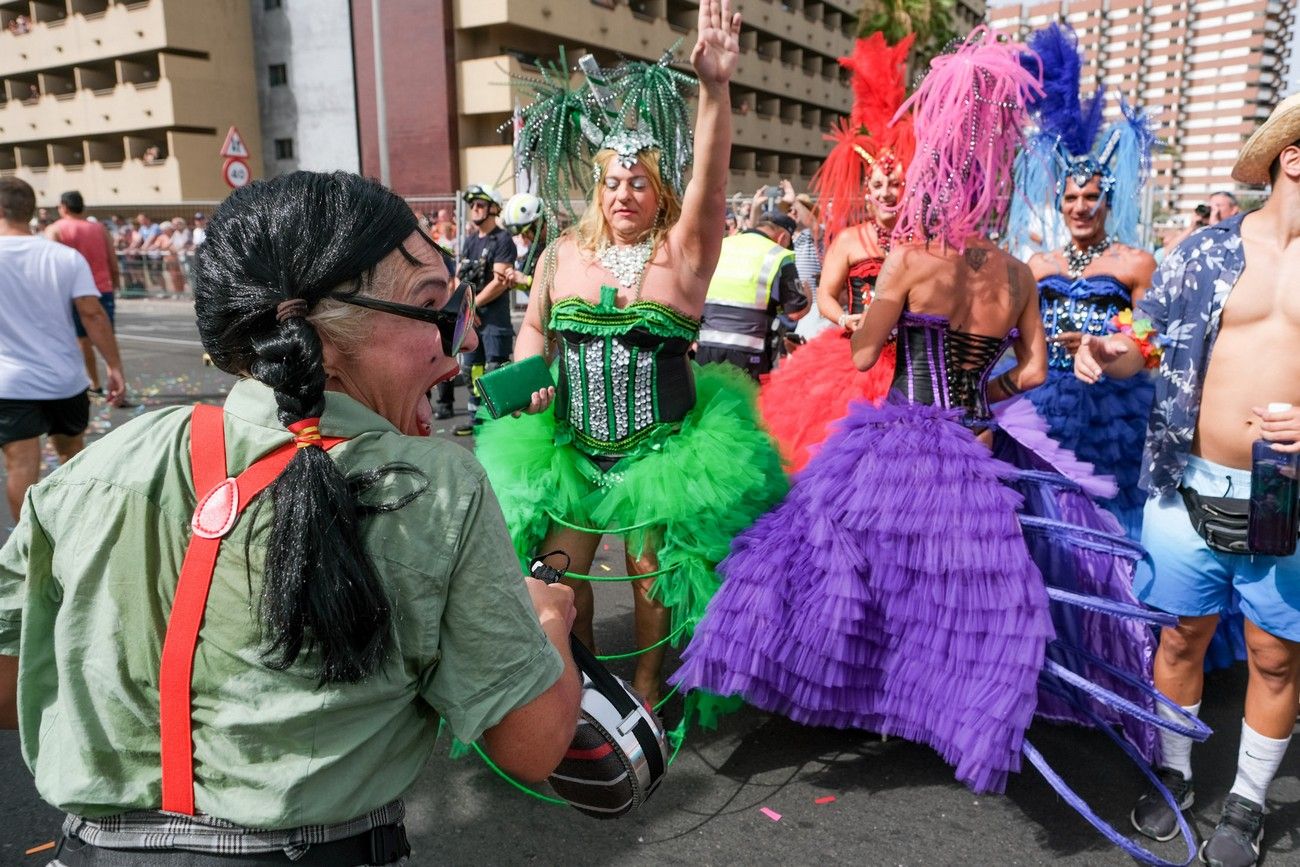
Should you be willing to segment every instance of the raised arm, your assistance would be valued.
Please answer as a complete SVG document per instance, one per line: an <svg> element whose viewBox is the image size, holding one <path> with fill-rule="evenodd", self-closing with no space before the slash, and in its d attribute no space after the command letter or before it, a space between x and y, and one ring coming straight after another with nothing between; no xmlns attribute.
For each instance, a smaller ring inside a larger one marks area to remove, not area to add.
<svg viewBox="0 0 1300 867"><path fill-rule="evenodd" d="M732 135L729 83L738 61L741 15L731 11L731 0L700 0L697 39L690 59L700 83L695 134L695 159L692 178L685 191L682 217L671 231L673 244L682 254L686 266L700 281L700 292L707 291L707 283L717 262L724 230L726 202L725 197L729 171Z"/></svg>

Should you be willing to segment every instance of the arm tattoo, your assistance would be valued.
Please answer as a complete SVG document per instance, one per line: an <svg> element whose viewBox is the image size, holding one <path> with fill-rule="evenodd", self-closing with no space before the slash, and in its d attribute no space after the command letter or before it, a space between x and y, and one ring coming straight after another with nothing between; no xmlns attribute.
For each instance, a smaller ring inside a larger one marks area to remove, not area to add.
<svg viewBox="0 0 1300 867"><path fill-rule="evenodd" d="M899 269L899 262L901 258L901 253L896 252L889 254L886 258L876 279L873 291L873 298L880 298L892 294L897 294L898 290L896 286L897 280L896 273Z"/></svg>
<svg viewBox="0 0 1300 867"><path fill-rule="evenodd" d="M1019 314L1023 297L1023 288L1021 284L1021 275L1016 262L1008 262L1007 268L1008 274L1008 286L1012 302L1013 309Z"/></svg>

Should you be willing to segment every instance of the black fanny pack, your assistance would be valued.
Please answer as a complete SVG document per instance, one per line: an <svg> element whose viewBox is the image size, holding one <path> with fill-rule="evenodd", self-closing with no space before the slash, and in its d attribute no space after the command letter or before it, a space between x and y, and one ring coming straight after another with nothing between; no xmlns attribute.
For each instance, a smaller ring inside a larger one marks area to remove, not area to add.
<svg viewBox="0 0 1300 867"><path fill-rule="evenodd" d="M1212 550L1232 554L1252 554L1248 542L1248 530L1250 506L1249 499L1204 496L1189 487L1181 486L1177 489L1183 498L1191 524Z"/></svg>

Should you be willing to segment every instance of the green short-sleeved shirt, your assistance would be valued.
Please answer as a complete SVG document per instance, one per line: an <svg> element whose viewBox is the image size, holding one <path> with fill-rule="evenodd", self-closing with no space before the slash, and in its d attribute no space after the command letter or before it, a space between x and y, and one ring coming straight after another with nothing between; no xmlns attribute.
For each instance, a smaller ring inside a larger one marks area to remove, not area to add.
<svg viewBox="0 0 1300 867"><path fill-rule="evenodd" d="M398 797L418 776L431 750L440 713L459 739L470 741L558 681L564 665L538 624L496 499L472 454L447 442L403 436L385 420L345 395L328 393L321 425L324 435L350 437L329 453L347 476L397 462L413 465L424 477L393 473L364 497L368 502L391 501L420 487L424 492L402 508L363 519L364 541L394 608L393 641L383 668L360 684L318 688L310 654L284 672L261 664L256 608L271 508L249 507L221 548L194 662L193 699L196 809L251 828L274 829L348 820ZM0 655L19 655L19 712L23 754L44 800L66 811L91 818L160 806L158 678L161 648L196 501L189 462L189 407L152 412L103 438L29 492L19 525L0 553ZM277 419L272 392L258 382L237 383L226 403L227 462L233 475L290 437ZM246 571L246 546L255 569Z"/></svg>

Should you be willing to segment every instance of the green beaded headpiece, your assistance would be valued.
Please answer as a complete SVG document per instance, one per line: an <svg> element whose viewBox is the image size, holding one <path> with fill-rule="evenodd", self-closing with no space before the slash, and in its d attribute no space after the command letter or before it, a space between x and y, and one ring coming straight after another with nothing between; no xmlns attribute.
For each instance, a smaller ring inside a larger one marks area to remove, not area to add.
<svg viewBox="0 0 1300 867"><path fill-rule="evenodd" d="M686 170L692 161L692 135L686 101L688 92L698 84L695 78L672 68L675 45L656 62L626 61L609 70L603 70L591 55L583 55L576 68L584 74L585 82L574 87L563 48L558 63L540 65L540 76L515 76L515 84L532 95L532 102L521 111L523 124L516 137L516 166L533 174L548 222L556 222L561 216L576 219L569 197L576 188L586 197L601 174L593 159L602 148L614 150L621 165L631 168L640 153L653 149L659 151L659 169L664 181L680 196L684 187Z"/></svg>

